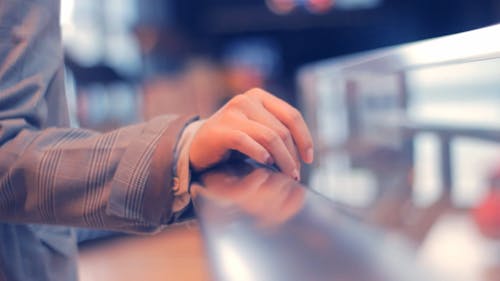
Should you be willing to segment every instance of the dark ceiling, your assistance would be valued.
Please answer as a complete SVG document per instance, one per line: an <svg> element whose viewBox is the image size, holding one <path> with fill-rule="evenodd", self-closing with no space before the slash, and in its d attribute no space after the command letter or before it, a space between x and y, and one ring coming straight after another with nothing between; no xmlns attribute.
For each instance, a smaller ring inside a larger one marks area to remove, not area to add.
<svg viewBox="0 0 500 281"><path fill-rule="evenodd" d="M378 8L366 10L342 11L334 10L324 15L313 15L304 10L298 10L286 15L276 15L269 11L264 0L174 0L172 5L176 28L180 29L190 44L192 52L201 52L216 56L226 43L236 38L252 36L271 38L277 42L282 51L285 73L292 74L298 66L310 62L345 54L464 31L486 26L497 22L500 17L500 1L494 0L413 0L385 0Z"/></svg>

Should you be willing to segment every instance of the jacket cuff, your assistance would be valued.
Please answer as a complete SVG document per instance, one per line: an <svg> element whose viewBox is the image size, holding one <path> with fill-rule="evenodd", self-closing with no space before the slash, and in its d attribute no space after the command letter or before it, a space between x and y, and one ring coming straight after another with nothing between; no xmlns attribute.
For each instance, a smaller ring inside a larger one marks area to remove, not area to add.
<svg viewBox="0 0 500 281"><path fill-rule="evenodd" d="M155 226L168 222L172 214L172 209L174 198L174 194L172 189L173 183L174 150L180 134L186 125L194 117L188 116L177 117L169 116L162 116L149 121L138 138L129 145L122 158L112 182L111 192L106 213L130 221L135 221L137 224Z"/></svg>
<svg viewBox="0 0 500 281"><path fill-rule="evenodd" d="M206 120L198 120L187 125L182 134L176 148L176 163L174 167L174 182L173 189L175 197L172 209L176 217L180 216L185 208L187 207L190 201L190 196L188 191L190 182L190 175L191 177L189 158L190 147L193 139L199 129Z"/></svg>
<svg viewBox="0 0 500 281"><path fill-rule="evenodd" d="M175 150L183 131L187 125L197 118L192 116L183 116L172 122L159 139L158 144L154 152L150 169L150 174L147 181L144 197L143 212L145 219L156 225L162 224L166 224L170 221L174 212L173 208L176 194L176 185L179 180L174 177L175 157Z"/></svg>

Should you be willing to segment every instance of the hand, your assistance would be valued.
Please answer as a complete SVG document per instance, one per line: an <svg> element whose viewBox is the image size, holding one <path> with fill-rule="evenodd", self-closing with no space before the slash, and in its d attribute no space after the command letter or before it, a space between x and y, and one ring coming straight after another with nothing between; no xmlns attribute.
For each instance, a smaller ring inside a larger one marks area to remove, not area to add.
<svg viewBox="0 0 500 281"><path fill-rule="evenodd" d="M313 160L313 147L311 135L300 112L285 102L260 89L253 89L243 94L235 97L203 123L193 138L190 149L190 163L195 170L201 170L209 167L225 159L231 150L237 150L259 162L269 164L276 163L282 172L298 180L300 176L300 163L299 156L305 162L310 164Z"/></svg>

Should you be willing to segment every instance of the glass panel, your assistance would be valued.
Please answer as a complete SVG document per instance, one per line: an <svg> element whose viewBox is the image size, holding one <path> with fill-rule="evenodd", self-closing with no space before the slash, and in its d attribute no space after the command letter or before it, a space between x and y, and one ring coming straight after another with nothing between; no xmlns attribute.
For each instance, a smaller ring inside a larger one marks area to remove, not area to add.
<svg viewBox="0 0 500 281"><path fill-rule="evenodd" d="M441 154L440 140L435 134L423 133L416 136L414 142L414 183L413 181L414 194L413 198L415 203L420 206L427 206L436 201L441 194L443 182L440 168L441 158Z"/></svg>
<svg viewBox="0 0 500 281"><path fill-rule="evenodd" d="M470 207L478 203L489 190L491 183L490 181L495 168L500 162L500 145L493 142L479 140L467 138L457 138L452 143L452 171L454 184L453 185L453 198L457 205Z"/></svg>
<svg viewBox="0 0 500 281"><path fill-rule="evenodd" d="M434 123L455 126L473 126L477 128L500 128L500 58L495 60L481 61L465 64L449 65L409 71L407 76L408 90L410 95L409 116L412 120L417 122Z"/></svg>

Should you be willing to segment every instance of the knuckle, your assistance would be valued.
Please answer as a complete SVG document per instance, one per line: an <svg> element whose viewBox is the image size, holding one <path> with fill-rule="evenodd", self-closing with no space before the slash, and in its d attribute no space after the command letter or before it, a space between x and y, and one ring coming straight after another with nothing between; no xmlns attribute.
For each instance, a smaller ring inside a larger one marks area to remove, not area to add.
<svg viewBox="0 0 500 281"><path fill-rule="evenodd" d="M281 139L280 136L272 131L269 132L264 134L264 141L269 145L273 146L278 143Z"/></svg>
<svg viewBox="0 0 500 281"><path fill-rule="evenodd" d="M279 129L277 130L276 130L278 135L282 140L287 141L291 138L290 132L288 130L284 129Z"/></svg>
<svg viewBox="0 0 500 281"><path fill-rule="evenodd" d="M288 116L289 116L289 120L294 123L303 121L302 120L302 116L300 112L297 109L293 108L292 108L289 113Z"/></svg>
<svg viewBox="0 0 500 281"><path fill-rule="evenodd" d="M234 97L228 102L228 107L231 108L235 108L233 107L240 108L244 105L244 104L248 102L249 99L248 96L244 95L238 95Z"/></svg>
<svg viewBox="0 0 500 281"><path fill-rule="evenodd" d="M229 124L235 121L236 120L238 120L238 117L241 112L238 108L234 107L232 107L226 109L221 116L221 122L227 124Z"/></svg>
<svg viewBox="0 0 500 281"><path fill-rule="evenodd" d="M255 99L259 99L266 93L263 89L255 87L247 91L244 95L248 97L254 98Z"/></svg>
<svg viewBox="0 0 500 281"><path fill-rule="evenodd" d="M253 87L255 88L252 88L244 93L247 95L256 95L260 94L263 90L257 87Z"/></svg>
<svg viewBox="0 0 500 281"><path fill-rule="evenodd" d="M229 137L230 146L234 148L239 148L243 146L245 142L245 136L243 133L239 132L232 134L230 138Z"/></svg>

